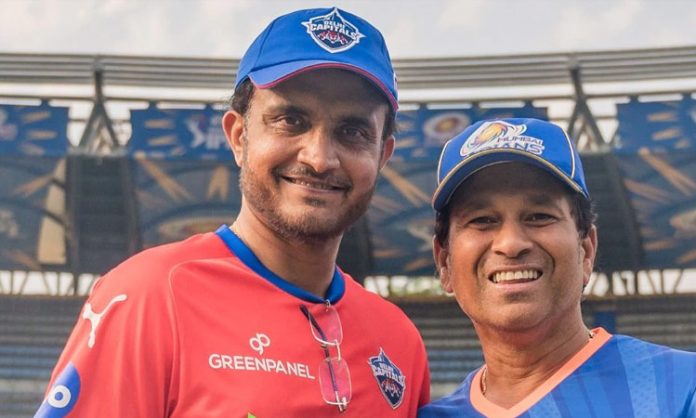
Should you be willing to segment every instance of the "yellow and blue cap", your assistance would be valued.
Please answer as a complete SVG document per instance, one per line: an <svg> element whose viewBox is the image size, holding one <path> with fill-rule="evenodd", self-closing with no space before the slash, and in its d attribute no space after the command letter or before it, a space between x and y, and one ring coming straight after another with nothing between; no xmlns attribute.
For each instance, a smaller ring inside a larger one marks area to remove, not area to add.
<svg viewBox="0 0 696 418"><path fill-rule="evenodd" d="M248 78L258 88L270 88L289 78L306 71L322 68L339 68L354 72L370 80L386 96L395 111L398 107L397 84L389 53L383 37L379 30L363 19L346 11L335 8L306 9L297 11L275 18L253 42L241 60L235 84L235 89Z"/></svg>
<svg viewBox="0 0 696 418"><path fill-rule="evenodd" d="M470 126L446 143L441 153L438 168L437 186L432 203L434 209L439 212L445 208L457 188L473 174L482 169L498 163L511 162L523 162L539 167L555 177L574 191L589 199L589 193L586 186L582 164L573 142L562 128L552 123L532 118L509 118L511 119L482 120Z"/></svg>

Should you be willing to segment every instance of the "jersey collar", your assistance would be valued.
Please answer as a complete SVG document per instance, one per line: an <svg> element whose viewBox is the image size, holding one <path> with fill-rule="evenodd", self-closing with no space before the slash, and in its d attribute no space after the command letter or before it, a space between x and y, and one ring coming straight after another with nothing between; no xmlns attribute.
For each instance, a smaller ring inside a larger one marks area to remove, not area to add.
<svg viewBox="0 0 696 418"><path fill-rule="evenodd" d="M256 273L277 287L286 292L307 302L316 303L326 303L327 301L333 304L337 303L343 296L345 292L345 280L343 275L336 266L334 270L334 275L324 298L319 297L291 283L277 275L267 268L244 242L226 225L222 225L217 229L216 233L223 241L229 249L248 267Z"/></svg>
<svg viewBox="0 0 696 418"><path fill-rule="evenodd" d="M612 335L602 328L599 327L592 330L593 336L585 346L575 354L558 370L545 382L517 404L509 409L502 408L488 400L481 392L481 382L483 367L477 370L471 382L470 391L470 400L475 409L486 416L493 416L501 418L514 418L523 414L537 403L554 389L598 351L603 345L609 341Z"/></svg>

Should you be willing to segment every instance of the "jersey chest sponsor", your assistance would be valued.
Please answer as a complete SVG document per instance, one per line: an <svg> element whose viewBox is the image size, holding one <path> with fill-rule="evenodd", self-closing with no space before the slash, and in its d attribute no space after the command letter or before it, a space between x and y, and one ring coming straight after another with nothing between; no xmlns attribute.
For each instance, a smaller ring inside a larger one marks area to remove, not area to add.
<svg viewBox="0 0 696 418"><path fill-rule="evenodd" d="M315 377L307 364L277 359L256 357L258 356L234 355L220 353L211 353L208 358L208 364L211 369L259 372L274 373L281 374L314 380Z"/></svg>
<svg viewBox="0 0 696 418"><path fill-rule="evenodd" d="M315 380L316 378L314 373L308 364L302 362L279 358L280 356L271 355L272 351L272 341L270 337L263 333L257 333L248 340L249 346L256 354L251 355L240 352L213 352L208 355L208 367L214 370L225 371L267 373L280 374L304 379Z"/></svg>

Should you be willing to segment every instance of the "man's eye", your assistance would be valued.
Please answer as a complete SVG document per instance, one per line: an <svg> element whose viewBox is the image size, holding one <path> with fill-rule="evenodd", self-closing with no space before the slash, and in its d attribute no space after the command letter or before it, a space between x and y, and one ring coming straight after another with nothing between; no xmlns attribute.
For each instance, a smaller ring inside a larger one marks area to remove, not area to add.
<svg viewBox="0 0 696 418"><path fill-rule="evenodd" d="M281 122L286 125L295 127L296 126L300 126L302 125L302 121L300 118L292 116L285 116L280 119L280 123Z"/></svg>
<svg viewBox="0 0 696 418"><path fill-rule="evenodd" d="M529 216L529 220L533 222L541 222L550 221L554 219L555 219L555 217L549 214L543 213L534 213Z"/></svg>
<svg viewBox="0 0 696 418"><path fill-rule="evenodd" d="M471 219L470 223L478 225L489 225L495 223L495 219L491 217L481 216L482 217L478 217Z"/></svg>
<svg viewBox="0 0 696 418"><path fill-rule="evenodd" d="M284 115L280 115L272 120L270 126L274 129L276 129L279 133L296 135L306 130L307 128L307 122L304 118L290 114L286 114Z"/></svg>
<svg viewBox="0 0 696 418"><path fill-rule="evenodd" d="M352 127L348 126L350 127L344 127L342 130L343 136L344 136L348 138L361 138L366 137L366 133L361 129L356 127Z"/></svg>

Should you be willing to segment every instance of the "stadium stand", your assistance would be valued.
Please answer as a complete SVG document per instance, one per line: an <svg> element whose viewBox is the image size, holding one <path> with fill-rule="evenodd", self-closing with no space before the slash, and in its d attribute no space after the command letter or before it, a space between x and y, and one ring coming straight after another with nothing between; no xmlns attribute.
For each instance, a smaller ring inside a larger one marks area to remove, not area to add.
<svg viewBox="0 0 696 418"><path fill-rule="evenodd" d="M83 297L68 297L0 295L0 417L5 418L31 417L41 402L53 367L77 318L84 301Z"/></svg>
<svg viewBox="0 0 696 418"><path fill-rule="evenodd" d="M216 127L224 106L215 104L229 92L239 60L217 59L0 53L0 80L32 87L31 91L59 82L82 91L93 85L94 93L58 96L52 93L0 94L0 208L0 271L69 272L75 282L67 289L44 278L38 292L55 296L27 296L27 281L0 280L0 351L0 418L30 417L40 402L52 368L90 288L78 282L82 274L101 274L135 251L212 228L233 217L240 200L235 190L237 176ZM432 277L430 196L433 190L437 151L445 140L480 118L526 116L549 119L566 127L582 154L589 189L598 206L600 237L597 269L607 285L584 302L585 323L696 352L696 294L677 294L684 273L696 266L696 104L696 47L505 56L395 60L401 92L433 90L446 94L404 95L398 122L398 150L379 181L370 212L345 236L338 262L359 279L370 275ZM416 300L413 296L395 300L417 324L424 338L432 370L434 398L448 392L484 360L471 323L452 299L439 296ZM638 272L669 269L681 272L672 287L649 280L651 295L643 295ZM103 92L104 86L144 91L139 97ZM68 144L67 127L81 127L80 143ZM651 87L641 87L641 81L672 81L675 88ZM92 107L88 117L75 116L73 110L86 102ZM130 116L112 120L109 110L127 107ZM190 99L198 89L216 90L212 98ZM165 90L185 92L181 97L153 97ZM591 104L609 102L611 110L595 111Z"/></svg>
<svg viewBox="0 0 696 418"><path fill-rule="evenodd" d="M81 297L61 297L2 295L0 299L0 406L0 418L30 417L40 403L52 369L85 300ZM431 369L433 397L439 397L452 390L468 373L481 365L483 361L480 345L470 321L462 312L453 298L431 298L425 299L402 298L394 300L417 325L426 344ZM641 296L617 298L613 300L593 299L584 302L583 310L588 326L603 326L615 332L631 335L653 342L696 352L696 295L669 295L665 296ZM607 321L607 313L616 320Z"/></svg>

